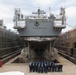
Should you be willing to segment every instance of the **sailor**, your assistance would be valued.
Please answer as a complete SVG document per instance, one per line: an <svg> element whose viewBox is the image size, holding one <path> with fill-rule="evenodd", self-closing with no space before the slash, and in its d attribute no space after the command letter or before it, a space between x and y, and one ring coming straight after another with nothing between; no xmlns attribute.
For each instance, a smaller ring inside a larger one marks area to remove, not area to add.
<svg viewBox="0 0 76 75"><path fill-rule="evenodd" d="M58 66L59 65L55 64L55 72L58 72Z"/></svg>
<svg viewBox="0 0 76 75"><path fill-rule="evenodd" d="M32 67L33 73L35 70L35 63L33 62Z"/></svg>
<svg viewBox="0 0 76 75"><path fill-rule="evenodd" d="M43 63L43 73L44 71L44 61Z"/></svg>
<svg viewBox="0 0 76 75"><path fill-rule="evenodd" d="M57 63L56 68L57 73L59 70L58 71L59 67L59 63L58 65Z"/></svg>
<svg viewBox="0 0 76 75"><path fill-rule="evenodd" d="M38 69L38 62L36 62L35 65L35 70L37 73Z"/></svg>
<svg viewBox="0 0 76 75"><path fill-rule="evenodd" d="M31 73L31 69L30 66L31 68L31 63L30 62L29 67Z"/></svg>
<svg viewBox="0 0 76 75"><path fill-rule="evenodd" d="M44 63L43 61L43 73L44 71L45 61Z"/></svg>
<svg viewBox="0 0 76 75"><path fill-rule="evenodd" d="M59 64L58 67L58 72L62 72L62 69L63 65Z"/></svg>
<svg viewBox="0 0 76 75"><path fill-rule="evenodd" d="M34 62L32 62L29 64L30 72L33 71L34 73L35 69L34 66Z"/></svg>
<svg viewBox="0 0 76 75"><path fill-rule="evenodd" d="M39 69L41 73L42 71L42 63L40 61L40 66Z"/></svg>
<svg viewBox="0 0 76 75"><path fill-rule="evenodd" d="M49 66L51 72L51 70L52 66L50 61Z"/></svg>
<svg viewBox="0 0 76 75"><path fill-rule="evenodd" d="M60 72L62 72L62 69L63 65L60 65Z"/></svg>
<svg viewBox="0 0 76 75"><path fill-rule="evenodd" d="M47 66L47 72L49 69L49 64L50 63L46 62Z"/></svg>
<svg viewBox="0 0 76 75"><path fill-rule="evenodd" d="M36 72L36 62L34 62L34 66L33 69L34 67L34 72Z"/></svg>
<svg viewBox="0 0 76 75"><path fill-rule="evenodd" d="M40 63L39 61L38 68L38 72L40 72Z"/></svg>
<svg viewBox="0 0 76 75"><path fill-rule="evenodd" d="M43 61L41 64L41 71L43 74Z"/></svg>
<svg viewBox="0 0 76 75"><path fill-rule="evenodd" d="M55 63L53 62L51 62L51 66L53 73L55 70Z"/></svg>
<svg viewBox="0 0 76 75"><path fill-rule="evenodd" d="M44 67L44 72L47 73L47 64L45 62Z"/></svg>

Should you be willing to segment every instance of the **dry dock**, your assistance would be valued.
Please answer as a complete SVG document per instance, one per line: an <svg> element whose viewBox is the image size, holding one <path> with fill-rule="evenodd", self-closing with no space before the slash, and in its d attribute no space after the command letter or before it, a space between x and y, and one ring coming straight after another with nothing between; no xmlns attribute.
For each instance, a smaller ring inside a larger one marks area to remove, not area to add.
<svg viewBox="0 0 76 75"><path fill-rule="evenodd" d="M33 72L35 73L31 72L30 74L29 70L29 66L28 68L29 64L30 63L10 63L13 61L17 58L18 57L16 57L10 61L8 63L4 64L2 68L0 68L0 72L5 72L14 71L18 71L23 72L27 75L41 75L39 74L44 75L46 74L51 75L76 75L76 65L66 59L61 56L59 56L58 61L63 64L63 72L55 72L41 73L37 73Z"/></svg>

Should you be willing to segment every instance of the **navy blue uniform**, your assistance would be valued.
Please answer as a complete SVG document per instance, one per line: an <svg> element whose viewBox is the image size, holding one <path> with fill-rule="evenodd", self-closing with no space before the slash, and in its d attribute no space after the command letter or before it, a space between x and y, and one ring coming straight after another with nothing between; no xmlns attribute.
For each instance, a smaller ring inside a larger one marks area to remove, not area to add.
<svg viewBox="0 0 76 75"><path fill-rule="evenodd" d="M30 73L32 70L33 64L32 61L29 65Z"/></svg>
<svg viewBox="0 0 76 75"><path fill-rule="evenodd" d="M38 72L40 72L40 62L38 65Z"/></svg>
<svg viewBox="0 0 76 75"><path fill-rule="evenodd" d="M53 62L51 62L51 68L54 73L55 70L55 63Z"/></svg>
<svg viewBox="0 0 76 75"><path fill-rule="evenodd" d="M58 72L62 72L62 67L64 67L60 64L59 66L58 64Z"/></svg>
<svg viewBox="0 0 76 75"><path fill-rule="evenodd" d="M47 73L47 64L44 64L44 72Z"/></svg>

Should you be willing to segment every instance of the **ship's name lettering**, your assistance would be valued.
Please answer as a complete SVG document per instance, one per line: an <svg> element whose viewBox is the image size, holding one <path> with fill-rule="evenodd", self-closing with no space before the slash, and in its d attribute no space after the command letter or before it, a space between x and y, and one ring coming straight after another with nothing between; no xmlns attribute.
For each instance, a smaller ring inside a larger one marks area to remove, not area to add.
<svg viewBox="0 0 76 75"><path fill-rule="evenodd" d="M35 27L32 29L46 29L46 27Z"/></svg>

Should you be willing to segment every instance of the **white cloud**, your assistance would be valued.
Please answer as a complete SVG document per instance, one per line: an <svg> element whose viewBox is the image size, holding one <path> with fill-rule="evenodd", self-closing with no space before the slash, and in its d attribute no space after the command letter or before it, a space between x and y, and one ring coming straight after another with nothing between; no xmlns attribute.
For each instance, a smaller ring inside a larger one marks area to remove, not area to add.
<svg viewBox="0 0 76 75"><path fill-rule="evenodd" d="M67 6L70 6L73 5L71 6L76 5L76 0L72 0L68 1L70 0L65 0L65 3L63 3Z"/></svg>
<svg viewBox="0 0 76 75"><path fill-rule="evenodd" d="M58 7L61 7L62 6L66 8L72 6L76 6L76 0L69 0L71 1L67 0L64 0L58 3Z"/></svg>
<svg viewBox="0 0 76 75"><path fill-rule="evenodd" d="M0 4L0 18L5 18L10 16L8 14L9 10L6 6Z"/></svg>
<svg viewBox="0 0 76 75"><path fill-rule="evenodd" d="M76 23L76 7L75 6L71 6L67 8L66 7L66 11L67 23L69 27L74 28L76 27L75 25Z"/></svg>
<svg viewBox="0 0 76 75"><path fill-rule="evenodd" d="M36 0L38 4L39 5L45 7L43 6L49 5L51 1L49 0ZM53 0L52 1L53 3Z"/></svg>
<svg viewBox="0 0 76 75"><path fill-rule="evenodd" d="M76 7L75 6L71 6L71 7L66 8L66 14L69 18L70 17L76 16Z"/></svg>
<svg viewBox="0 0 76 75"><path fill-rule="evenodd" d="M4 23L4 25L8 28L12 29L12 25L10 23L14 20L12 19L13 17L13 13L10 9L10 8L2 4L0 4L0 19L3 19ZM9 24L10 24L10 25L9 26Z"/></svg>
<svg viewBox="0 0 76 75"><path fill-rule="evenodd" d="M36 7L45 8L43 9L48 8L56 3L57 0L33 0L33 5L35 5Z"/></svg>

